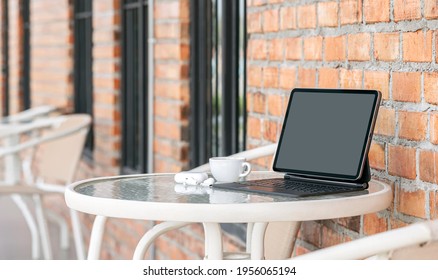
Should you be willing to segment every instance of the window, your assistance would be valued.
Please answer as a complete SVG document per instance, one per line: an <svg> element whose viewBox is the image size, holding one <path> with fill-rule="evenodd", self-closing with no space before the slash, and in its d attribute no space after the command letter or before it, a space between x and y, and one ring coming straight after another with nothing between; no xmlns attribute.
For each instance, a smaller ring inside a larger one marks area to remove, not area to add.
<svg viewBox="0 0 438 280"><path fill-rule="evenodd" d="M93 114L93 86L92 63L92 0L75 0L74 3L74 104L75 113L85 113L91 115ZM92 157L92 153L94 145L93 129L91 128L86 140L84 152L88 157Z"/></svg>
<svg viewBox="0 0 438 280"><path fill-rule="evenodd" d="M29 109L31 106L30 83L30 10L29 8L30 0L21 0L20 5L20 22L22 33L21 49L22 47L21 54L22 54L21 59L20 92L22 99L22 109Z"/></svg>
<svg viewBox="0 0 438 280"><path fill-rule="evenodd" d="M201 1L191 0L191 67L191 133L190 137L191 155L191 166L195 167L207 162L209 157L229 155L244 150L245 146L246 116L245 84L246 74L245 62L246 56L246 0L232 1L219 0Z"/></svg>
<svg viewBox="0 0 438 280"><path fill-rule="evenodd" d="M8 38L9 38L8 33L9 26L8 5L8 0L2 0L2 10L1 29L2 51L1 49L2 55L2 63L1 67L2 75L2 93L1 91L2 97L2 115L5 116L9 115L9 54L8 45L9 47Z"/></svg>
<svg viewBox="0 0 438 280"><path fill-rule="evenodd" d="M122 100L122 173L127 174L147 171L147 126L148 120L147 97L147 42L148 2L143 0L124 0L122 3Z"/></svg>
<svg viewBox="0 0 438 280"><path fill-rule="evenodd" d="M191 73L190 98L191 102L190 131L190 164L192 168L206 163L211 156L224 156L239 152L245 149L246 119L246 102L245 98L246 70L246 0L229 1L225 0L213 0L201 1L191 0L190 13L191 31L191 52L190 69ZM221 227L227 232L245 239L245 224L225 224Z"/></svg>

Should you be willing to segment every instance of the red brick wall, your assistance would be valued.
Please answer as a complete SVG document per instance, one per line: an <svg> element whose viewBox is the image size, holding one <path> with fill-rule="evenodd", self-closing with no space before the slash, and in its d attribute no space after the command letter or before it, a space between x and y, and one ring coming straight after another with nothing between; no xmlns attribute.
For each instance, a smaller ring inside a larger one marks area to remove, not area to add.
<svg viewBox="0 0 438 280"><path fill-rule="evenodd" d="M32 0L30 3L31 38L30 42L31 48L31 69L30 76L31 102L32 106L36 106L44 104L52 104L68 111L72 110L73 101L72 74L72 31L70 23L71 17L70 5L68 0L62 0L54 2L50 0Z"/></svg>
<svg viewBox="0 0 438 280"><path fill-rule="evenodd" d="M9 113L12 114L20 111L19 103L20 101L18 92L19 94L20 62L20 41L19 16L19 8L18 1L10 1L8 6L9 18Z"/></svg>
<svg viewBox="0 0 438 280"><path fill-rule="evenodd" d="M436 164L438 123L436 114L438 77L437 73L437 26L433 23L438 17L438 4L435 0L415 1L389 0L382 1L360 0L320 1L283 1L253 0L248 2L248 30L249 34L248 51L248 146L255 146L276 141L282 124L282 116L292 87L355 88L370 88L382 90L383 100L369 157L374 177L389 182L394 189L394 202L390 208L379 213L344 219L304 223L297 243L296 254L402 226L420 220L437 218L437 171L432 167ZM260 160L261 169L269 167L269 160Z"/></svg>
<svg viewBox="0 0 438 280"><path fill-rule="evenodd" d="M154 108L154 168L156 172L176 172L188 168L188 122L189 88L189 0L173 0L171 1L155 1L154 18L154 31L156 40L154 50L155 67L154 72L155 79L154 84L155 97Z"/></svg>
<svg viewBox="0 0 438 280"><path fill-rule="evenodd" d="M438 138L437 89L437 29L435 21L438 17L436 0L415 1L388 0L380 1L314 1L248 0L248 78L247 82L248 148L276 142L290 91L293 87L313 87L376 88L382 91L383 99L370 156L374 177L390 182L394 190L394 203L389 209L375 214L343 219L303 223L295 252L300 253L383 231L420 220L438 218L437 174L433 167L436 162ZM155 35L154 60L154 172L172 172L188 169L189 56L189 0L156 0L154 11L154 31ZM120 1L93 0L93 81L95 149L92 160L84 159L80 165L77 179L119 174L120 155ZM72 73L73 66L72 1L32 0L31 5L31 88L33 105L54 104L67 111L72 111L73 99ZM134 246L140 237L151 224L147 222L110 219L104 241L102 258L119 259L131 258ZM156 258L201 258L203 254L203 235L200 225L194 225L179 231L173 231L159 240L156 245ZM11 92L18 92L19 58L19 46L17 5L11 4L10 25ZM60 195L47 201L53 210L65 215L68 211ZM89 239L93 216L82 215L84 236ZM230 251L240 248L241 242L227 236L225 248ZM269 169L270 157L255 162L255 169ZM12 97L11 108L18 109L18 98Z"/></svg>

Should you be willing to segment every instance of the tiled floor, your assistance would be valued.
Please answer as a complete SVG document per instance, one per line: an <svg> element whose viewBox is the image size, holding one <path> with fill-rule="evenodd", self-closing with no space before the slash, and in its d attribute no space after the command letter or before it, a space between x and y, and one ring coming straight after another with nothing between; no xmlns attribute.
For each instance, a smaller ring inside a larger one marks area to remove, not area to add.
<svg viewBox="0 0 438 280"><path fill-rule="evenodd" d="M0 196L0 260L27 260L32 259L31 250L31 236L23 217L13 201L9 196ZM76 259L74 247L72 240L71 241L70 250L60 250L59 241L59 231L55 224L49 223L50 234L54 259Z"/></svg>

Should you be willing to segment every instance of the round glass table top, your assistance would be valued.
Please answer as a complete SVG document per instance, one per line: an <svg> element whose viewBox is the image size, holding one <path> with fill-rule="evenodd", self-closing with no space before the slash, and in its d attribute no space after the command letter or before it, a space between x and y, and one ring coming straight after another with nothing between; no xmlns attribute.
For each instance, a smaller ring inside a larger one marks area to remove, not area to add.
<svg viewBox="0 0 438 280"><path fill-rule="evenodd" d="M233 223L271 221L299 221L325 219L358 215L382 210L388 207L393 199L391 189L388 185L378 181L371 181L368 190L364 193L352 193L298 198L290 196L269 194L255 194L238 191L219 190L213 187L191 186L174 183L174 174L143 174L141 175L108 177L91 179L72 184L66 189L65 197L68 207L75 210L91 214L112 217L136 219L169 221ZM247 179L281 178L283 174L272 172L252 172Z"/></svg>
<svg viewBox="0 0 438 280"><path fill-rule="evenodd" d="M218 189L211 187L178 184L174 182L174 174L151 174L138 177L127 177L102 180L78 185L73 190L79 194L101 198L120 200L152 202L160 203L182 203L221 204L277 202L281 202L299 200L305 200L326 199L350 196L364 194L378 190L375 185L365 192L356 192L345 194L340 194L308 197L304 198L300 198L278 194L259 194ZM252 172L248 178L249 179L281 178L282 174L271 172Z"/></svg>

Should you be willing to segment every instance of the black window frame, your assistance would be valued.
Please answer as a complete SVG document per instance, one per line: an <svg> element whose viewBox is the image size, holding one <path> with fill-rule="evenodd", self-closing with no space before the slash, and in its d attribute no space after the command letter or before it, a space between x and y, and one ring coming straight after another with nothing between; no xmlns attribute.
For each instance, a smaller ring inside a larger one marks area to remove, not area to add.
<svg viewBox="0 0 438 280"><path fill-rule="evenodd" d="M210 0L206 1L190 0L190 28L191 44L190 73L191 77L190 84L190 167L195 167L206 163L211 156L224 156L236 153L245 149L246 145L246 30L246 1ZM239 61L242 56L239 52L243 50L243 61ZM220 19L218 15L218 8L222 11ZM240 39L243 32L244 40Z"/></svg>
<svg viewBox="0 0 438 280"><path fill-rule="evenodd" d="M93 28L93 0L73 0L73 7L74 45L73 49L74 53L74 70L73 74L74 86L74 113L84 113L93 116L93 60L92 56L93 44L92 36ZM85 143L84 154L87 158L92 159L93 157L94 143L94 135L93 126L91 126Z"/></svg>
<svg viewBox="0 0 438 280"><path fill-rule="evenodd" d="M21 72L19 84L20 84L20 90L22 101L22 109L25 110L31 108L30 76L30 66L31 61L30 40L30 0L20 0L20 16L22 33L21 44L22 51L21 62Z"/></svg>
<svg viewBox="0 0 438 280"><path fill-rule="evenodd" d="M148 24L148 14L149 2L146 0L123 0L121 3L122 44L121 77L121 97L122 131L121 166L121 174L127 174L144 173L148 171L148 115L148 99L147 95L148 83L148 46L147 42Z"/></svg>
<svg viewBox="0 0 438 280"><path fill-rule="evenodd" d="M9 116L9 21L8 0L2 0L2 20L1 18L2 24L1 34L2 38L2 63L1 67L2 75L2 85L3 83L2 92L2 116Z"/></svg>
<svg viewBox="0 0 438 280"><path fill-rule="evenodd" d="M190 68L190 167L194 168L208 162L209 157L218 156L227 156L244 150L246 146L246 27L246 0L190 0L190 38L191 45ZM222 228L225 232L238 237L243 242L246 238L246 224L222 224Z"/></svg>

